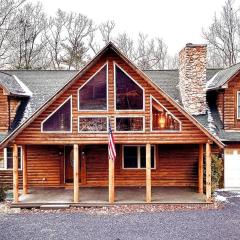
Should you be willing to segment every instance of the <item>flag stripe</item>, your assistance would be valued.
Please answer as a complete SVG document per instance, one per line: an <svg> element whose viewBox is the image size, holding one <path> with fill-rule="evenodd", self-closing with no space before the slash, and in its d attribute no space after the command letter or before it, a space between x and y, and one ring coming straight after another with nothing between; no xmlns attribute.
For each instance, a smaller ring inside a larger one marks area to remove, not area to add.
<svg viewBox="0 0 240 240"><path fill-rule="evenodd" d="M116 151L115 147L114 138L112 132L112 130L109 122L109 128L108 143L108 153L109 159L115 160L116 156Z"/></svg>

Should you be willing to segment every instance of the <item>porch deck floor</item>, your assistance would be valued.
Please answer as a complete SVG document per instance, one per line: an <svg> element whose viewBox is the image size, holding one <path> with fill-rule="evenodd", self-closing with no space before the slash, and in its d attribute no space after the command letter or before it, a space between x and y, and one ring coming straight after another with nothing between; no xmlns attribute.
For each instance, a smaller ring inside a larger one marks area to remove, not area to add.
<svg viewBox="0 0 240 240"><path fill-rule="evenodd" d="M195 189L179 187L180 188L172 187L152 187L152 203L205 203L205 195L197 193ZM73 190L65 189L30 189L28 195L21 195L19 199L20 204L34 203L45 204L53 203L57 204L64 203L73 204ZM115 191L115 204L121 204L145 203L145 187L117 187ZM98 187L90 188L84 187L80 189L80 200L79 204L108 204L108 188Z"/></svg>

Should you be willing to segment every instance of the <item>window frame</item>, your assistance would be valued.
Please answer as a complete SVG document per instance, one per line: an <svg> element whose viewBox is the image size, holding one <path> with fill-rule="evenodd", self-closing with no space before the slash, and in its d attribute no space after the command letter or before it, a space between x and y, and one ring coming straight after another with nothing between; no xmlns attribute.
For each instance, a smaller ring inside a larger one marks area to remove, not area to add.
<svg viewBox="0 0 240 240"><path fill-rule="evenodd" d="M9 170L11 171L14 169L12 168L7 168L7 159L8 161L7 154L7 148L12 148L13 150L13 147L11 146L9 147L5 147L4 150L3 154L4 158L3 156L4 163L4 167L2 168L0 168L0 170L7 170L5 171ZM21 155L20 153L21 158L20 163L21 161L21 168L19 168L17 169L21 171L22 170L23 160L23 155L22 146L18 146L19 149L20 147L20 151Z"/></svg>
<svg viewBox="0 0 240 240"><path fill-rule="evenodd" d="M129 144L131 145L124 144L126 145L122 145L122 169L125 170L146 170L146 167L144 168L139 167L141 166L141 161L140 148L142 147L146 147L146 145L136 145L132 144L134 145ZM137 147L137 161L138 161L137 163L138 167L136 168L125 168L124 161L124 147L128 146L126 147L130 146L135 147ZM153 145L154 149L154 168L151 168L151 170L156 170L156 152L157 148L154 144L150 146L152 147Z"/></svg>
<svg viewBox="0 0 240 240"><path fill-rule="evenodd" d="M114 67L114 111L117 112L144 112L145 110L145 89L135 80L121 67L114 61L113 63ZM143 108L141 109L124 109L126 110L120 109L116 109L116 102L117 104L116 98L117 96L116 91L117 93L116 85L117 87L116 80L116 67L120 68L124 73L125 74L137 85L143 90Z"/></svg>
<svg viewBox="0 0 240 240"><path fill-rule="evenodd" d="M119 133L144 133L145 131L145 116L139 115L117 115L119 116L114 116L114 132ZM117 118L142 118L143 120L143 130L139 131L123 131L125 130L118 131L117 128Z"/></svg>
<svg viewBox="0 0 240 240"><path fill-rule="evenodd" d="M50 114L41 122L41 133L57 133L55 134L61 133L59 134L64 133L72 133L72 123L73 117L72 110L73 112L72 105L72 95L71 95ZM66 103L70 98L71 113L70 120L70 131L47 131L43 130L43 124L55 113Z"/></svg>
<svg viewBox="0 0 240 240"><path fill-rule="evenodd" d="M109 67L108 69L108 61L107 61L89 78L77 89L77 98L78 112L104 112L108 111L109 108L108 103L108 80L109 76L108 71ZM84 109L80 109L80 90L90 81L102 70L106 65L106 105L107 103L106 108L105 110L97 109L99 110L90 109L88 110Z"/></svg>
<svg viewBox="0 0 240 240"><path fill-rule="evenodd" d="M176 117L165 107L155 98L151 95L150 96L150 131L153 132L157 132L161 133L162 132L167 133L165 132L169 133L173 133L180 132L182 131L182 122ZM163 130L165 129L161 130L153 130L152 121L152 106L153 106L152 102L153 100L157 102L157 104L158 104L167 112L179 123L179 130L168 130L170 129Z"/></svg>
<svg viewBox="0 0 240 240"><path fill-rule="evenodd" d="M78 133L82 134L87 133L94 133L92 134L98 133L103 134L108 133L109 119L110 118L106 115L80 115L82 116L78 116L78 128L77 126L78 130ZM107 130L105 131L80 131L79 126L79 119L81 118L106 118L107 120Z"/></svg>
<svg viewBox="0 0 240 240"><path fill-rule="evenodd" d="M239 108L238 104L240 91L237 91L237 105L236 103L237 109L237 120L240 120L240 114L239 110L238 106Z"/></svg>

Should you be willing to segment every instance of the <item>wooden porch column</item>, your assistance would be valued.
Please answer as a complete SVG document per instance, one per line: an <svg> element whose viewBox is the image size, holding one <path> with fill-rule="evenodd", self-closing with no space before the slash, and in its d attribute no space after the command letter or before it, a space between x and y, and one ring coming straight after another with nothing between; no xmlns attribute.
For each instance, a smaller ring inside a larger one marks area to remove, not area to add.
<svg viewBox="0 0 240 240"><path fill-rule="evenodd" d="M18 193L19 195L18 190L19 185L18 180L18 148L16 144L14 144L13 147L13 198L15 203L19 202L18 201L18 196L19 198Z"/></svg>
<svg viewBox="0 0 240 240"><path fill-rule="evenodd" d="M79 201L79 148L78 144L74 144L74 168L73 172L74 182L74 203L78 203Z"/></svg>
<svg viewBox="0 0 240 240"><path fill-rule="evenodd" d="M152 198L151 193L151 146L148 142L148 144L146 144L146 202L149 203L151 202L151 196Z"/></svg>
<svg viewBox="0 0 240 240"><path fill-rule="evenodd" d="M23 194L27 194L27 157L26 150L26 146L24 146L26 145L22 146L22 155L23 161L22 159L23 167L22 165L23 173Z"/></svg>
<svg viewBox="0 0 240 240"><path fill-rule="evenodd" d="M203 193L203 159L204 157L203 144L199 144L199 153L198 168L198 193L204 194Z"/></svg>
<svg viewBox="0 0 240 240"><path fill-rule="evenodd" d="M206 201L210 201L211 199L211 147L209 143L206 143Z"/></svg>
<svg viewBox="0 0 240 240"><path fill-rule="evenodd" d="M109 203L114 203L115 199L115 173L114 175L115 171L115 161L109 158Z"/></svg>

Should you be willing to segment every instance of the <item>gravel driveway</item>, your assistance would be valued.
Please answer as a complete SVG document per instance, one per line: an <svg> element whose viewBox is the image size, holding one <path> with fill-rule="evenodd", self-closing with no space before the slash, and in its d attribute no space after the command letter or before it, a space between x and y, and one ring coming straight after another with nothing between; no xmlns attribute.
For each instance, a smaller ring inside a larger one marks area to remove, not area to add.
<svg viewBox="0 0 240 240"><path fill-rule="evenodd" d="M75 239L124 240L129 239L133 240L144 239L165 239L169 240L184 239L209 239L213 240L224 239L240 239L240 194L228 192L220 192L220 194L228 200L225 209L213 210L197 210L153 213L142 213L118 215L92 215L81 213L54 213L22 214L0 215L0 239L16 239L20 240L33 239Z"/></svg>

